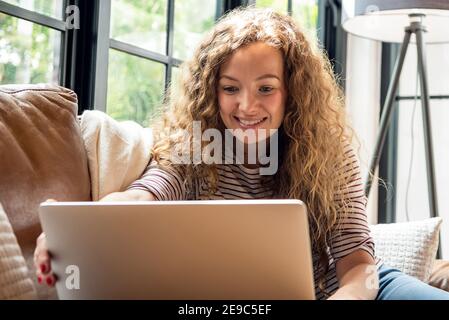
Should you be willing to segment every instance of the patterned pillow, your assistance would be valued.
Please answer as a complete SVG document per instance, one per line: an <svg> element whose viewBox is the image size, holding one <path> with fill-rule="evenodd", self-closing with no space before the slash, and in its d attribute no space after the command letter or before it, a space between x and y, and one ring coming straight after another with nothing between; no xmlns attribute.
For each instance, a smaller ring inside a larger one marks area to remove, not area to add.
<svg viewBox="0 0 449 320"><path fill-rule="evenodd" d="M32 280L29 278L27 266L8 219L0 203L0 300L9 299L36 299L36 294Z"/></svg>
<svg viewBox="0 0 449 320"><path fill-rule="evenodd" d="M442 218L433 218L425 220L401 223L371 225L371 234L375 243L376 256L380 257L385 264L391 267L396 268L408 275L415 277L425 282L429 281L438 248L440 226L442 222Z"/></svg>

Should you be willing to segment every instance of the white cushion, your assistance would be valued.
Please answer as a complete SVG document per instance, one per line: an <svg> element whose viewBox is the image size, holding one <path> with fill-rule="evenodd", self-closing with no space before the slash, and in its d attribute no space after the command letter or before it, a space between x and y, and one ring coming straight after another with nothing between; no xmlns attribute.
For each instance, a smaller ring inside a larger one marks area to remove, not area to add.
<svg viewBox="0 0 449 320"><path fill-rule="evenodd" d="M28 277L28 271L25 260L23 256L20 248L7 216L0 203L0 300L11 299L36 299L36 293L32 280Z"/></svg>
<svg viewBox="0 0 449 320"><path fill-rule="evenodd" d="M427 283L431 274L438 247L440 226L442 222L442 218L433 218L425 220L401 223L371 225L371 234L375 243L376 256L382 259L385 264L391 267L396 268L409 275L417 278Z"/></svg>
<svg viewBox="0 0 449 320"><path fill-rule="evenodd" d="M151 150L153 146L153 134L151 128L145 128L133 121L117 121L107 114L98 110L88 111L83 112L80 123L81 131L88 159L88 163L91 180L92 200L96 201L111 193L119 191L124 191L131 183L139 178L145 170L149 163L152 155Z"/></svg>

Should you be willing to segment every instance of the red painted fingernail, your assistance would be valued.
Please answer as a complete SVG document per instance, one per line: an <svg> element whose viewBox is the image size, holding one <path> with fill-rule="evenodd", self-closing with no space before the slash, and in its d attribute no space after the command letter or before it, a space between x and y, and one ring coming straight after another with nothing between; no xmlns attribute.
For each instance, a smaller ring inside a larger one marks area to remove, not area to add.
<svg viewBox="0 0 449 320"><path fill-rule="evenodd" d="M40 267L42 273L45 273L47 269L45 264L41 264Z"/></svg>
<svg viewBox="0 0 449 320"><path fill-rule="evenodd" d="M48 285L52 285L53 283L53 278L52 277L48 277L46 280L46 281Z"/></svg>
<svg viewBox="0 0 449 320"><path fill-rule="evenodd" d="M39 284L42 284L42 277L40 276L38 276L37 280Z"/></svg>

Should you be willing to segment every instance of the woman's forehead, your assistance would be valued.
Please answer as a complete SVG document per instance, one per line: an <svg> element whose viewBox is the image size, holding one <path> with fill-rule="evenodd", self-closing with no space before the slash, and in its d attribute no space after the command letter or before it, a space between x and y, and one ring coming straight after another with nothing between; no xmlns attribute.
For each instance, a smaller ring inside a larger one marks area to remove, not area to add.
<svg viewBox="0 0 449 320"><path fill-rule="evenodd" d="M245 74L252 73L270 73L278 75L283 75L283 57L281 51L264 43L257 42L238 49L234 52L226 62L221 66L220 71L221 74L228 72Z"/></svg>

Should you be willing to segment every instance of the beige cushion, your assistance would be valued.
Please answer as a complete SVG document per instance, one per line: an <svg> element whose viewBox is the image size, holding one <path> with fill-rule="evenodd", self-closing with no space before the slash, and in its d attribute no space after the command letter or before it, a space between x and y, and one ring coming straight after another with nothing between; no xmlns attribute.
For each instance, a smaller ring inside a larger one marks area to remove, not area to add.
<svg viewBox="0 0 449 320"><path fill-rule="evenodd" d="M19 243L27 261L31 274L34 274L32 257L37 237L41 231L38 215L38 207L41 202L49 198L65 201L87 201L91 199L90 190L90 183L86 156L77 119L77 97L73 91L61 87L50 85L27 85L23 86L0 86L0 200L8 216Z"/></svg>
<svg viewBox="0 0 449 320"><path fill-rule="evenodd" d="M438 246L439 236L439 230L442 222L442 218L433 218L420 221L416 221L404 223L380 224L371 226L372 236L374 240L375 244L376 255L382 259L385 264L391 267L396 268L409 275L417 278L424 282L428 282L434 263Z"/></svg>
<svg viewBox="0 0 449 320"><path fill-rule="evenodd" d="M0 300L11 299L36 299L36 294L35 289L32 281L29 276L27 266L8 219L0 203Z"/></svg>
<svg viewBox="0 0 449 320"><path fill-rule="evenodd" d="M449 261L437 260L436 260L431 274L428 283L433 286L449 292Z"/></svg>

